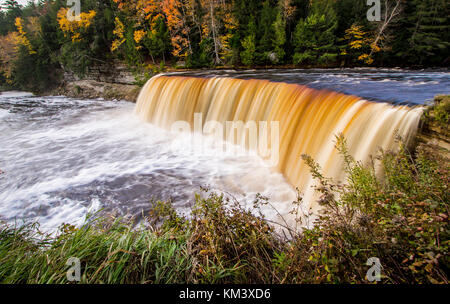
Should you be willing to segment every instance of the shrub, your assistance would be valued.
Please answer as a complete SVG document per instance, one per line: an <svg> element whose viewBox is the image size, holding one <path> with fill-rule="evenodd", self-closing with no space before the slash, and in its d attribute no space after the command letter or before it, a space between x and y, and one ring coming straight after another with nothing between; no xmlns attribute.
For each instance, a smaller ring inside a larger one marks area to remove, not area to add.
<svg viewBox="0 0 450 304"><path fill-rule="evenodd" d="M430 146L419 146L415 161L401 142L398 153L380 151L380 155L375 161L380 161L382 170L381 177L377 177L375 166L364 167L349 155L343 137L337 139L337 147L345 161L348 176L346 185L335 184L321 176L318 165L310 158L304 155L305 160L311 168L313 174L319 182L318 190L321 194L320 204L324 206L323 211L315 227L307 233L314 241L311 259L317 263L317 275L314 281L341 282L356 282L361 283L365 282L366 262L371 256L379 258L383 267L382 272L384 283L448 283L448 277L450 262L448 255L449 246L448 207L450 196L448 190L450 180L448 161Z"/></svg>
<svg viewBox="0 0 450 304"><path fill-rule="evenodd" d="M434 116L437 122L441 124L443 126L448 126L450 119L450 95L442 95L440 96L436 96L435 101L435 105L433 109L434 113Z"/></svg>

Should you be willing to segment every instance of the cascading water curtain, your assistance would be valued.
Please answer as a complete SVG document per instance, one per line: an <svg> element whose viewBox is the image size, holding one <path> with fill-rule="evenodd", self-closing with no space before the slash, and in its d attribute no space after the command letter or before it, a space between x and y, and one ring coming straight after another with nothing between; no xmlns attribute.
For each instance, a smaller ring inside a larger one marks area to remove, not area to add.
<svg viewBox="0 0 450 304"><path fill-rule="evenodd" d="M224 124L228 122L255 122L257 126L262 122L267 122L270 130L271 122L278 122L278 141L267 140L272 156L277 153L277 161L272 164L274 169L282 173L293 186L299 188L304 194L304 203L313 213L318 207L314 200L313 180L307 167L301 159L301 154L308 154L321 165L324 175L341 181L344 177L343 162L334 147L336 134L343 133L347 140L349 152L358 160L366 162L376 153L378 148L391 149L395 147L395 133L408 142L413 139L417 130L422 109L367 101L358 97L324 90L316 90L301 85L273 82L265 80L246 80L227 78L204 78L169 76L156 76L149 80L139 95L135 111L144 120L169 129L175 121L184 121L192 125L196 115L201 115L203 126L212 121ZM248 145L248 140L242 139L249 130L240 130L236 137L239 144ZM273 132L268 131L263 134L269 137L274 136ZM267 159L267 155L260 154L262 158Z"/></svg>

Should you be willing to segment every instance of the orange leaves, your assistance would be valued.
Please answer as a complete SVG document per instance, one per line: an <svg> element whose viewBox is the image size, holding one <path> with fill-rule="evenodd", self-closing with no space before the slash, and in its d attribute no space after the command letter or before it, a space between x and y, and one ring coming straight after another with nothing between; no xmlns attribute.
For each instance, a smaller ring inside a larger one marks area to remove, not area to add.
<svg viewBox="0 0 450 304"><path fill-rule="evenodd" d="M162 3L162 10L165 15L167 19L167 23L169 30L173 31L177 29L178 28L182 27L183 22L181 14L178 8L181 4L180 1L176 0L163 0Z"/></svg>
<svg viewBox="0 0 450 304"><path fill-rule="evenodd" d="M114 0L114 2L118 4L118 9L128 14L136 22L139 27L143 22L152 18L152 16L160 10L160 0L129 0L125 1L121 0Z"/></svg>
<svg viewBox="0 0 450 304"><path fill-rule="evenodd" d="M291 0L281 0L279 3L283 12L284 18L287 20L291 19L293 16L296 10L296 6L292 6Z"/></svg>
<svg viewBox="0 0 450 304"><path fill-rule="evenodd" d="M184 57L188 54L187 53L185 50L188 44L188 43L187 39L182 37L178 35L171 37L171 42L173 49L172 54L175 56L180 57Z"/></svg>
<svg viewBox="0 0 450 304"><path fill-rule="evenodd" d="M146 21L147 20L150 19L153 14L159 10L159 6L156 0L138 0L137 5L138 6L136 6L138 10L142 10L144 12Z"/></svg>
<svg viewBox="0 0 450 304"><path fill-rule="evenodd" d="M118 3L118 9L124 11L122 10L126 10L128 7L127 8L127 3L126 1L116 0L112 0L116 3Z"/></svg>
<svg viewBox="0 0 450 304"><path fill-rule="evenodd" d="M371 64L373 63L373 59L368 55L370 54L363 54L359 56L358 59L358 60L363 61L370 65Z"/></svg>
<svg viewBox="0 0 450 304"><path fill-rule="evenodd" d="M13 67L13 63L17 58L17 43L19 34L16 32L11 32L5 36L0 36L0 71L6 78L7 82L11 83L11 76Z"/></svg>
<svg viewBox="0 0 450 304"><path fill-rule="evenodd" d="M8 83L11 83L11 77L15 62L18 58L20 45L24 47L30 55L36 53L28 37L33 37L38 34L41 30L37 17L28 17L26 24L22 18L18 17L14 21L17 32L11 32L4 36L0 36L0 73L4 75Z"/></svg>
<svg viewBox="0 0 450 304"><path fill-rule="evenodd" d="M189 28L186 23L185 17L182 13L182 5L183 3L179 0L162 0L161 5L162 11L166 17L168 27L171 38L171 42L173 49L172 55L179 57L184 57L188 54L186 50L190 47L190 42L188 38Z"/></svg>

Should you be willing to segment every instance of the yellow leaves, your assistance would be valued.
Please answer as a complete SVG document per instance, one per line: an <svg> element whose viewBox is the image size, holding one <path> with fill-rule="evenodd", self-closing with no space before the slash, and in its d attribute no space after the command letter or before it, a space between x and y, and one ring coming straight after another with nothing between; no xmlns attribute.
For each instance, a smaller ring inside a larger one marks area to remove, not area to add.
<svg viewBox="0 0 450 304"><path fill-rule="evenodd" d="M362 46L362 42L361 40L357 40L355 41L351 41L349 44L350 48L353 49L360 49Z"/></svg>
<svg viewBox="0 0 450 304"><path fill-rule="evenodd" d="M145 30L136 30L134 33L134 41L138 44L140 43L147 33ZM139 50L143 47L141 46L136 46L135 49L137 50Z"/></svg>
<svg viewBox="0 0 450 304"><path fill-rule="evenodd" d="M146 31L144 30L138 30L134 32L134 38L135 42L139 44L145 36L146 35Z"/></svg>
<svg viewBox="0 0 450 304"><path fill-rule="evenodd" d="M152 35L156 35L157 33L157 28L158 24L157 21L161 18L163 21L165 16L160 13L157 14L157 15L152 18L151 23L151 31Z"/></svg>
<svg viewBox="0 0 450 304"><path fill-rule="evenodd" d="M17 50L18 32L11 32L5 36L0 36L0 71L5 77L7 82L11 84L11 78L13 66L13 62L17 59Z"/></svg>
<svg viewBox="0 0 450 304"><path fill-rule="evenodd" d="M202 28L202 32L203 36L208 37L210 33L210 30L208 24L203 23L201 27Z"/></svg>
<svg viewBox="0 0 450 304"><path fill-rule="evenodd" d="M18 52L21 46L25 47L29 54L36 54L36 52L33 48L29 38L38 34L41 30L37 17L28 17L26 24L23 19L17 16L14 23L17 30L16 32L11 32L5 36L0 36L0 73L4 75L8 83L11 83L11 79L14 63L18 57Z"/></svg>
<svg viewBox="0 0 450 304"><path fill-rule="evenodd" d="M116 39L116 41L115 39L112 43L111 50L111 52L113 52L119 48L120 46L125 40L123 40L121 41Z"/></svg>
<svg viewBox="0 0 450 304"><path fill-rule="evenodd" d="M364 31L362 26L355 24L353 24L350 28L345 31L346 34L345 37L347 39L353 38L358 39L362 39L367 33Z"/></svg>
<svg viewBox="0 0 450 304"><path fill-rule="evenodd" d="M18 16L15 20L15 25L19 33L20 34L24 34L23 26L22 23L22 19L19 17Z"/></svg>
<svg viewBox="0 0 450 304"><path fill-rule="evenodd" d="M17 46L21 45L26 47L28 50L29 54L33 54L37 53L33 50L30 42L26 36L26 33L23 26L23 22L21 18L19 17L18 16L15 20L15 25L17 29L18 33L17 37L16 38Z"/></svg>
<svg viewBox="0 0 450 304"><path fill-rule="evenodd" d="M81 34L79 33L74 33L72 36L72 42L82 41L81 40Z"/></svg>
<svg viewBox="0 0 450 304"><path fill-rule="evenodd" d="M92 23L93 18L96 16L96 11L92 10L86 13L84 12L80 13L79 18L72 20L67 19L68 8L63 7L58 11L57 16L57 20L60 28L64 33L65 37L70 36L72 42L76 42L81 40L81 31L89 28Z"/></svg>
<svg viewBox="0 0 450 304"><path fill-rule="evenodd" d="M362 26L361 26L354 24L344 32L346 33L345 38L348 40L350 40L349 45L351 49L359 49L368 44L369 40L371 40L367 37L367 32L363 31Z"/></svg>
<svg viewBox="0 0 450 304"><path fill-rule="evenodd" d="M371 44L371 48L373 52L377 52L381 51L381 49L375 42Z"/></svg>
<svg viewBox="0 0 450 304"><path fill-rule="evenodd" d="M359 56L358 59L359 60L363 61L364 60L370 55L367 54L363 54Z"/></svg>
<svg viewBox="0 0 450 304"><path fill-rule="evenodd" d="M118 38L123 39L124 37L124 26L120 19L117 16L115 19L115 29L113 30L113 34L117 36Z"/></svg>
<svg viewBox="0 0 450 304"><path fill-rule="evenodd" d="M126 40L124 36L125 29L123 24L119 18L117 16L115 19L115 29L113 30L113 34L119 39L116 39L112 42L111 51L112 52L116 51L125 41Z"/></svg>
<svg viewBox="0 0 450 304"><path fill-rule="evenodd" d="M229 42L233 35L230 33L226 34L221 36L219 36L219 39L222 49L220 53L222 61L223 60L224 60L229 56L231 55L231 49L230 44Z"/></svg>
<svg viewBox="0 0 450 304"><path fill-rule="evenodd" d="M371 55L374 53L381 51L381 49L373 40L373 35L363 30L363 26L355 24L353 24L350 28L346 30L344 38L348 40L347 49L344 49L341 53L341 55L348 55L353 53L355 55L359 53L357 60L362 61L369 65L373 63L373 59ZM352 53L351 50L355 50Z"/></svg>
<svg viewBox="0 0 450 304"><path fill-rule="evenodd" d="M363 61L368 64L369 64L369 65L373 63L373 59L368 55L370 54L363 54L359 56L358 59L358 60Z"/></svg>
<svg viewBox="0 0 450 304"><path fill-rule="evenodd" d="M171 37L171 41L173 48L172 54L177 57L185 57L187 56L187 52L183 52L183 51L187 46L188 44L188 40L185 38L181 36L177 35L178 36Z"/></svg>

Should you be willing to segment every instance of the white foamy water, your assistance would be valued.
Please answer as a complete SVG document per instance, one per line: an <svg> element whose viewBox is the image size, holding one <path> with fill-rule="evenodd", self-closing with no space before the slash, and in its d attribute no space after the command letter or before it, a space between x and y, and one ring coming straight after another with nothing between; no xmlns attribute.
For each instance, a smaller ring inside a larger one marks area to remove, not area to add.
<svg viewBox="0 0 450 304"><path fill-rule="evenodd" d="M39 97L7 94L0 96L0 168L4 173L0 175L0 218L9 222L39 221L44 229L53 230L63 223L82 224L88 212L99 211L134 216L138 219L149 212L151 199L172 200L180 212L184 213L188 211L195 193L200 193L200 186L208 186L214 190L227 192L250 207L257 193L268 196L281 213L289 212L289 202L295 200L296 195L294 190L279 173L270 171L256 155L237 156L221 153L221 147L211 142L203 153L187 153L194 149L191 134L173 134L147 123L141 122L133 113L134 104L123 102L113 102L97 100L84 101L58 97ZM264 212L273 219L277 217L273 209L269 208Z"/></svg>
<svg viewBox="0 0 450 304"><path fill-rule="evenodd" d="M135 216L138 220L150 210L150 202L152 198L164 200L171 199L180 212L187 212L193 200L194 194L200 192L200 186L209 186L215 190L228 192L250 207L257 192L269 197L281 214L288 213L296 196L294 189L288 184L281 174L270 171L257 156L236 156L220 153L221 147L208 143L206 153L190 153L194 148L191 135L186 134L176 135L139 120L133 113L134 103L94 100L81 101L62 97L37 97L25 92L2 92L0 96L0 171L0 201L0 218L9 222L39 221L43 228L54 229L62 223L82 224L87 213L102 210L106 213L114 212L123 215ZM360 96L368 99L389 101L400 103L422 104L430 100L437 94L449 94L450 75L448 71L435 72L373 69L290 70L207 71L187 72L174 74L210 77L223 76L250 79L258 78L307 85L317 89L327 89ZM271 219L279 220L275 212L269 207L264 211Z"/></svg>
<svg viewBox="0 0 450 304"><path fill-rule="evenodd" d="M4 92L0 92L0 97L4 98L11 97L28 97L33 96L33 94L29 92L15 91L8 91Z"/></svg>

